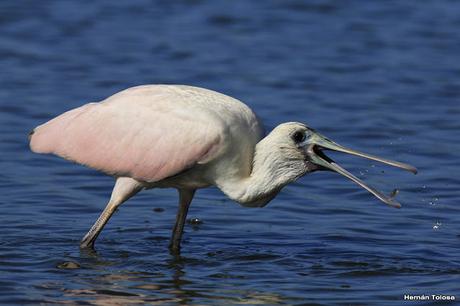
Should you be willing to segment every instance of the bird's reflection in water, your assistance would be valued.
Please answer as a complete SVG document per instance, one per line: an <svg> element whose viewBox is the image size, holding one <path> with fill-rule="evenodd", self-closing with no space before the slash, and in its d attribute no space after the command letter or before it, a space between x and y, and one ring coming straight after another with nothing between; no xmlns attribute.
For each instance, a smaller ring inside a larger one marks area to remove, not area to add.
<svg viewBox="0 0 460 306"><path fill-rule="evenodd" d="M184 305L191 301L190 296L196 296L193 290L183 290L182 285L191 283L184 280L185 273L183 270L183 259L176 257L165 263L160 263L161 269L164 273L156 272L148 272L126 271L121 270L113 271L107 266L117 266L119 262L113 261L111 262L104 259L94 250L84 250L81 254L83 260L88 261L88 267L98 274L89 273L82 275L76 275L73 281L73 288L62 288L64 295L63 300L55 301L62 304L71 303L72 298L85 299L85 302L91 305L128 305L149 304L154 305L168 303L180 304ZM165 274L168 270L172 273L169 275ZM167 269L162 268L167 265Z"/></svg>
<svg viewBox="0 0 460 306"><path fill-rule="evenodd" d="M155 263L155 267L149 272L143 271L113 270L113 267L119 266L119 260L108 260L99 255L96 251L84 250L81 254L81 269L71 271L76 272L69 282L51 285L55 289L59 289L64 295L47 301L51 303L64 304L73 304L76 299L90 305L134 305L145 304L154 305L171 304L188 305L205 300L219 301L223 304L232 303L241 305L254 304L276 304L281 303L283 299L278 295L264 292L253 292L231 288L215 290L213 285L202 279L199 283L191 280L186 271L191 267L203 264L201 260L175 255L166 258L163 262ZM50 283L43 283L43 288L50 287Z"/></svg>

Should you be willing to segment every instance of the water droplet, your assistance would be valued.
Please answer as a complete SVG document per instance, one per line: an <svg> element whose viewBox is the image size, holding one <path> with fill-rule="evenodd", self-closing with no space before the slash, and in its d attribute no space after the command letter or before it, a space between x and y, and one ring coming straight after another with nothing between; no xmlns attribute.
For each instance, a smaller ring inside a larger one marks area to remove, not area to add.
<svg viewBox="0 0 460 306"><path fill-rule="evenodd" d="M433 205L432 206L436 205L438 200L440 200L436 197L434 198L433 199L429 201L429 205Z"/></svg>
<svg viewBox="0 0 460 306"><path fill-rule="evenodd" d="M433 230L439 230L442 224L441 222L437 221L433 226Z"/></svg>
<svg viewBox="0 0 460 306"><path fill-rule="evenodd" d="M203 223L203 221L197 218L191 218L193 219L189 219L188 222L193 225L199 225Z"/></svg>

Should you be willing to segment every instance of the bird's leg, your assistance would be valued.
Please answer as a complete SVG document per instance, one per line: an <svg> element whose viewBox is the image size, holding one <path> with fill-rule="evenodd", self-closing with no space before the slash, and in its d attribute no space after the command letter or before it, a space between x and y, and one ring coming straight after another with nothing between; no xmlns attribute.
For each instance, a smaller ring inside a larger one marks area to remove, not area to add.
<svg viewBox="0 0 460 306"><path fill-rule="evenodd" d="M171 241L169 247L172 254L179 254L180 250L180 245L184 226L186 219L187 214L189 207L194 195L195 191L194 189L190 190L191 189L179 189L179 205Z"/></svg>
<svg viewBox="0 0 460 306"><path fill-rule="evenodd" d="M122 178L117 178L111 197L106 207L97 220L88 232L83 238L80 243L80 248L94 248L95 241L105 225L116 210L120 205L140 191L143 187L141 183L131 178L121 177Z"/></svg>

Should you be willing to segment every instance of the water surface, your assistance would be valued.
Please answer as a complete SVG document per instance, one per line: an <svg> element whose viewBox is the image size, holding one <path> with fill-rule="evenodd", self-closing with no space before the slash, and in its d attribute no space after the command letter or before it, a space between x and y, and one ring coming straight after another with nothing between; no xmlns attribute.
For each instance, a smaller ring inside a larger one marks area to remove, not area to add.
<svg viewBox="0 0 460 306"><path fill-rule="evenodd" d="M141 305L145 304L188 305L279 305L332 304L357 305L402 304L404 294L450 294L460 299L459 133L460 129L460 3L455 1L174 1L23 1L0 2L0 233L0 304L21 304ZM349 181L334 173L314 173L287 187L264 209L241 208L216 189L199 190L188 215L204 222L186 226L181 257L170 256L167 248L176 210L177 195L174 190L152 190L139 194L121 207L99 237L96 252L81 252L77 244L107 203L114 179L55 157L30 153L26 137L30 129L65 111L91 101L98 101L126 87L150 83L179 83L209 88L237 97L253 107L269 129L284 121L302 121L342 144L374 154L415 164L420 172L417 176L357 158L334 153L334 159L364 180L387 193L398 187L403 208L398 210L386 206Z"/></svg>

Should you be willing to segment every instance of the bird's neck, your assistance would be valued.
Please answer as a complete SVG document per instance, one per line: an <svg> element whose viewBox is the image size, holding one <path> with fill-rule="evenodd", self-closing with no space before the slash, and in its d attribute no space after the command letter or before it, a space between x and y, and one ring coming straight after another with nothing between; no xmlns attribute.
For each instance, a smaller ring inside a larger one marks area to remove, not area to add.
<svg viewBox="0 0 460 306"><path fill-rule="evenodd" d="M218 186L228 197L244 206L257 207L263 207L279 193L284 186L298 178L302 174L294 171L288 160L283 159L280 154L276 154L273 147L263 140L257 144L252 165L252 170L249 176L243 177L237 176L223 180L218 182Z"/></svg>

